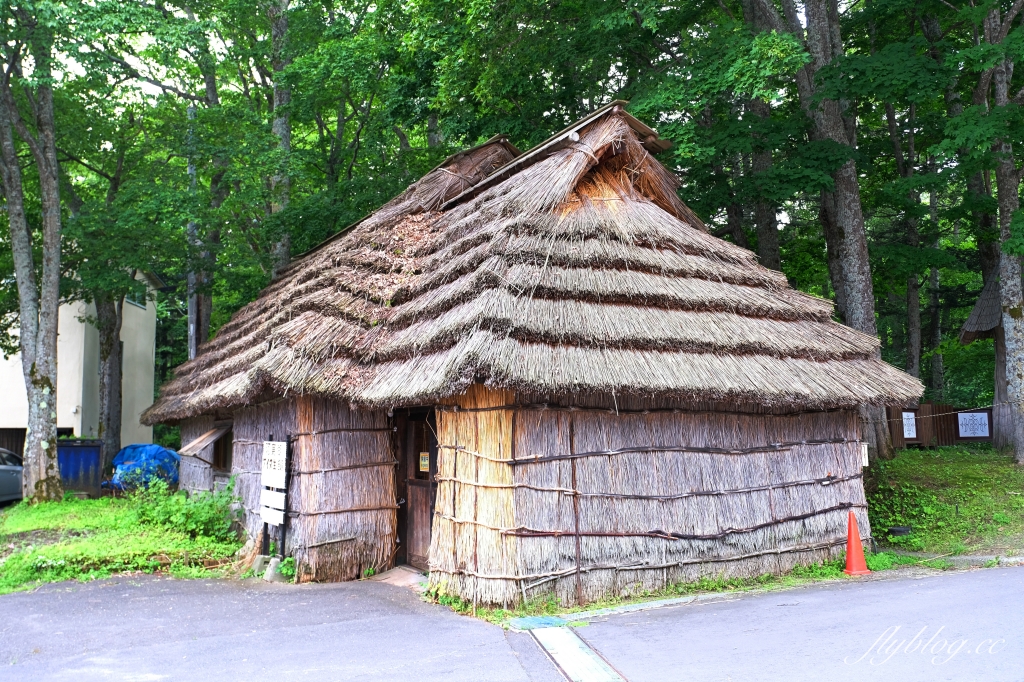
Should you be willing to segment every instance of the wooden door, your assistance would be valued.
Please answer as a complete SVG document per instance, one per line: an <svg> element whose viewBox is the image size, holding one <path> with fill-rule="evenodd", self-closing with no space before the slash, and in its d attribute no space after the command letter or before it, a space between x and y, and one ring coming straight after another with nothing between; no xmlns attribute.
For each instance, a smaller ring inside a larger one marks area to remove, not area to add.
<svg viewBox="0 0 1024 682"><path fill-rule="evenodd" d="M406 467L406 492L407 496L405 534L404 538L406 559L408 563L422 570L428 570L428 562L432 523L437 485L435 479L437 471L437 444L433 412L421 415L410 415L407 425L405 461Z"/></svg>

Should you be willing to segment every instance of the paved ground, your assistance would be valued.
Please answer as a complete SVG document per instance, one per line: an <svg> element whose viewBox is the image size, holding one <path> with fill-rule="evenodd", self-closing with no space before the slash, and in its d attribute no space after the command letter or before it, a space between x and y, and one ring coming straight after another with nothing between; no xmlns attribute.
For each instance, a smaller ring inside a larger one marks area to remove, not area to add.
<svg viewBox="0 0 1024 682"><path fill-rule="evenodd" d="M822 584L787 591L747 596L731 601L685 606L614 616L577 629L578 634L617 668L630 682L677 681L861 681L909 682L947 680L970 682L1021 681L1024 674L1024 567L935 574L927 578Z"/></svg>
<svg viewBox="0 0 1024 682"><path fill-rule="evenodd" d="M507 633L495 626L423 602L412 590L374 582L294 586L252 581L183 581L145 576L83 584L67 583L0 597L0 680L146 681L183 680L366 681L558 682L561 678L527 633Z"/></svg>
<svg viewBox="0 0 1024 682"><path fill-rule="evenodd" d="M512 633L422 602L410 589L372 582L294 586L253 582L183 581L142 576L85 584L62 584L0 598L0 680L204 680L364 680L556 682L561 678L527 633ZM1024 567L940 574L926 578L817 585L789 591L744 596L736 600L609 616L576 631L630 681L813 681L1022 680L1024 672Z"/></svg>

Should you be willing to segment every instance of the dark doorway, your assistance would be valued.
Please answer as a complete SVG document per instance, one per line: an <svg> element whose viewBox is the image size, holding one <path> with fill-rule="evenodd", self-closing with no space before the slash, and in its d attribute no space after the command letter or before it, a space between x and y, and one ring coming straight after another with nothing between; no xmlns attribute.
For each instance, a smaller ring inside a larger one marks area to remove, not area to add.
<svg viewBox="0 0 1024 682"><path fill-rule="evenodd" d="M401 542L398 558L404 558L405 562L422 570L427 570L433 513L436 494L437 454L436 424L433 410L411 410L405 415L398 416L399 476L399 494L406 502L401 505L399 533Z"/></svg>

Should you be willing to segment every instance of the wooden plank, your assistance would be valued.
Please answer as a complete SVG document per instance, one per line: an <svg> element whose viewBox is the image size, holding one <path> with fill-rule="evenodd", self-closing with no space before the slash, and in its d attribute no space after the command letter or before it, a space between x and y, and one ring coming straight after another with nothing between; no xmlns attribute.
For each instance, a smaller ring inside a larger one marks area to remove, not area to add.
<svg viewBox="0 0 1024 682"><path fill-rule="evenodd" d="M928 447L934 447L935 443L935 426L933 416L933 404L929 402L924 402L919 405L917 419L918 435L918 439L923 446Z"/></svg>
<svg viewBox="0 0 1024 682"><path fill-rule="evenodd" d="M886 413L893 446L896 449L902 449L906 447L906 443L903 436L903 426L901 412L903 411L899 408L890 406L886 408Z"/></svg>
<svg viewBox="0 0 1024 682"><path fill-rule="evenodd" d="M209 430L185 445L178 450L179 454L185 456L197 456L204 449L218 440L225 434L231 430L230 426L210 429Z"/></svg>
<svg viewBox="0 0 1024 682"><path fill-rule="evenodd" d="M431 488L428 481L423 482L410 480L408 485L409 523L407 531L407 549L409 563L418 568L427 569L427 559L429 554L431 531Z"/></svg>
<svg viewBox="0 0 1024 682"><path fill-rule="evenodd" d="M954 409L952 405L937 402L933 404L933 421L935 425L936 439L936 444L940 446L948 446L956 444L957 440L957 418Z"/></svg>

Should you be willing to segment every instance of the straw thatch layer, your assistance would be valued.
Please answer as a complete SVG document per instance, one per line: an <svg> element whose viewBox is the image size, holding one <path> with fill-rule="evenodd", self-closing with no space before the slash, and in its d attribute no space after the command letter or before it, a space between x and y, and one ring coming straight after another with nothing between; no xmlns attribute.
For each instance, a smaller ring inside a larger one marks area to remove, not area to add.
<svg viewBox="0 0 1024 682"><path fill-rule="evenodd" d="M563 604L584 603L608 596L644 592L707 576L748 576L785 572L794 566L833 558L844 549L847 513L854 510L864 538L870 536L861 479L859 429L855 411L793 415L647 413L616 416L594 410L517 410L509 396L474 388L458 402L460 411L442 410L437 420L441 446L430 578L431 587L476 603L509 605L553 592Z"/></svg>
<svg viewBox="0 0 1024 682"><path fill-rule="evenodd" d="M649 129L611 107L562 137L513 160L514 152L500 139L468 151L432 172L362 223L291 265L255 302L241 309L195 359L182 366L144 418L147 423L181 419L244 405L267 393L322 396L365 407L392 407L428 403L456 395L475 382L510 390L555 394L589 392L645 396L662 400L749 402L792 409L846 408L864 404L902 404L921 395L922 384L878 359L878 341L831 321L832 304L790 289L781 274L759 266L753 253L710 236L677 197L677 179L651 157Z"/></svg>

